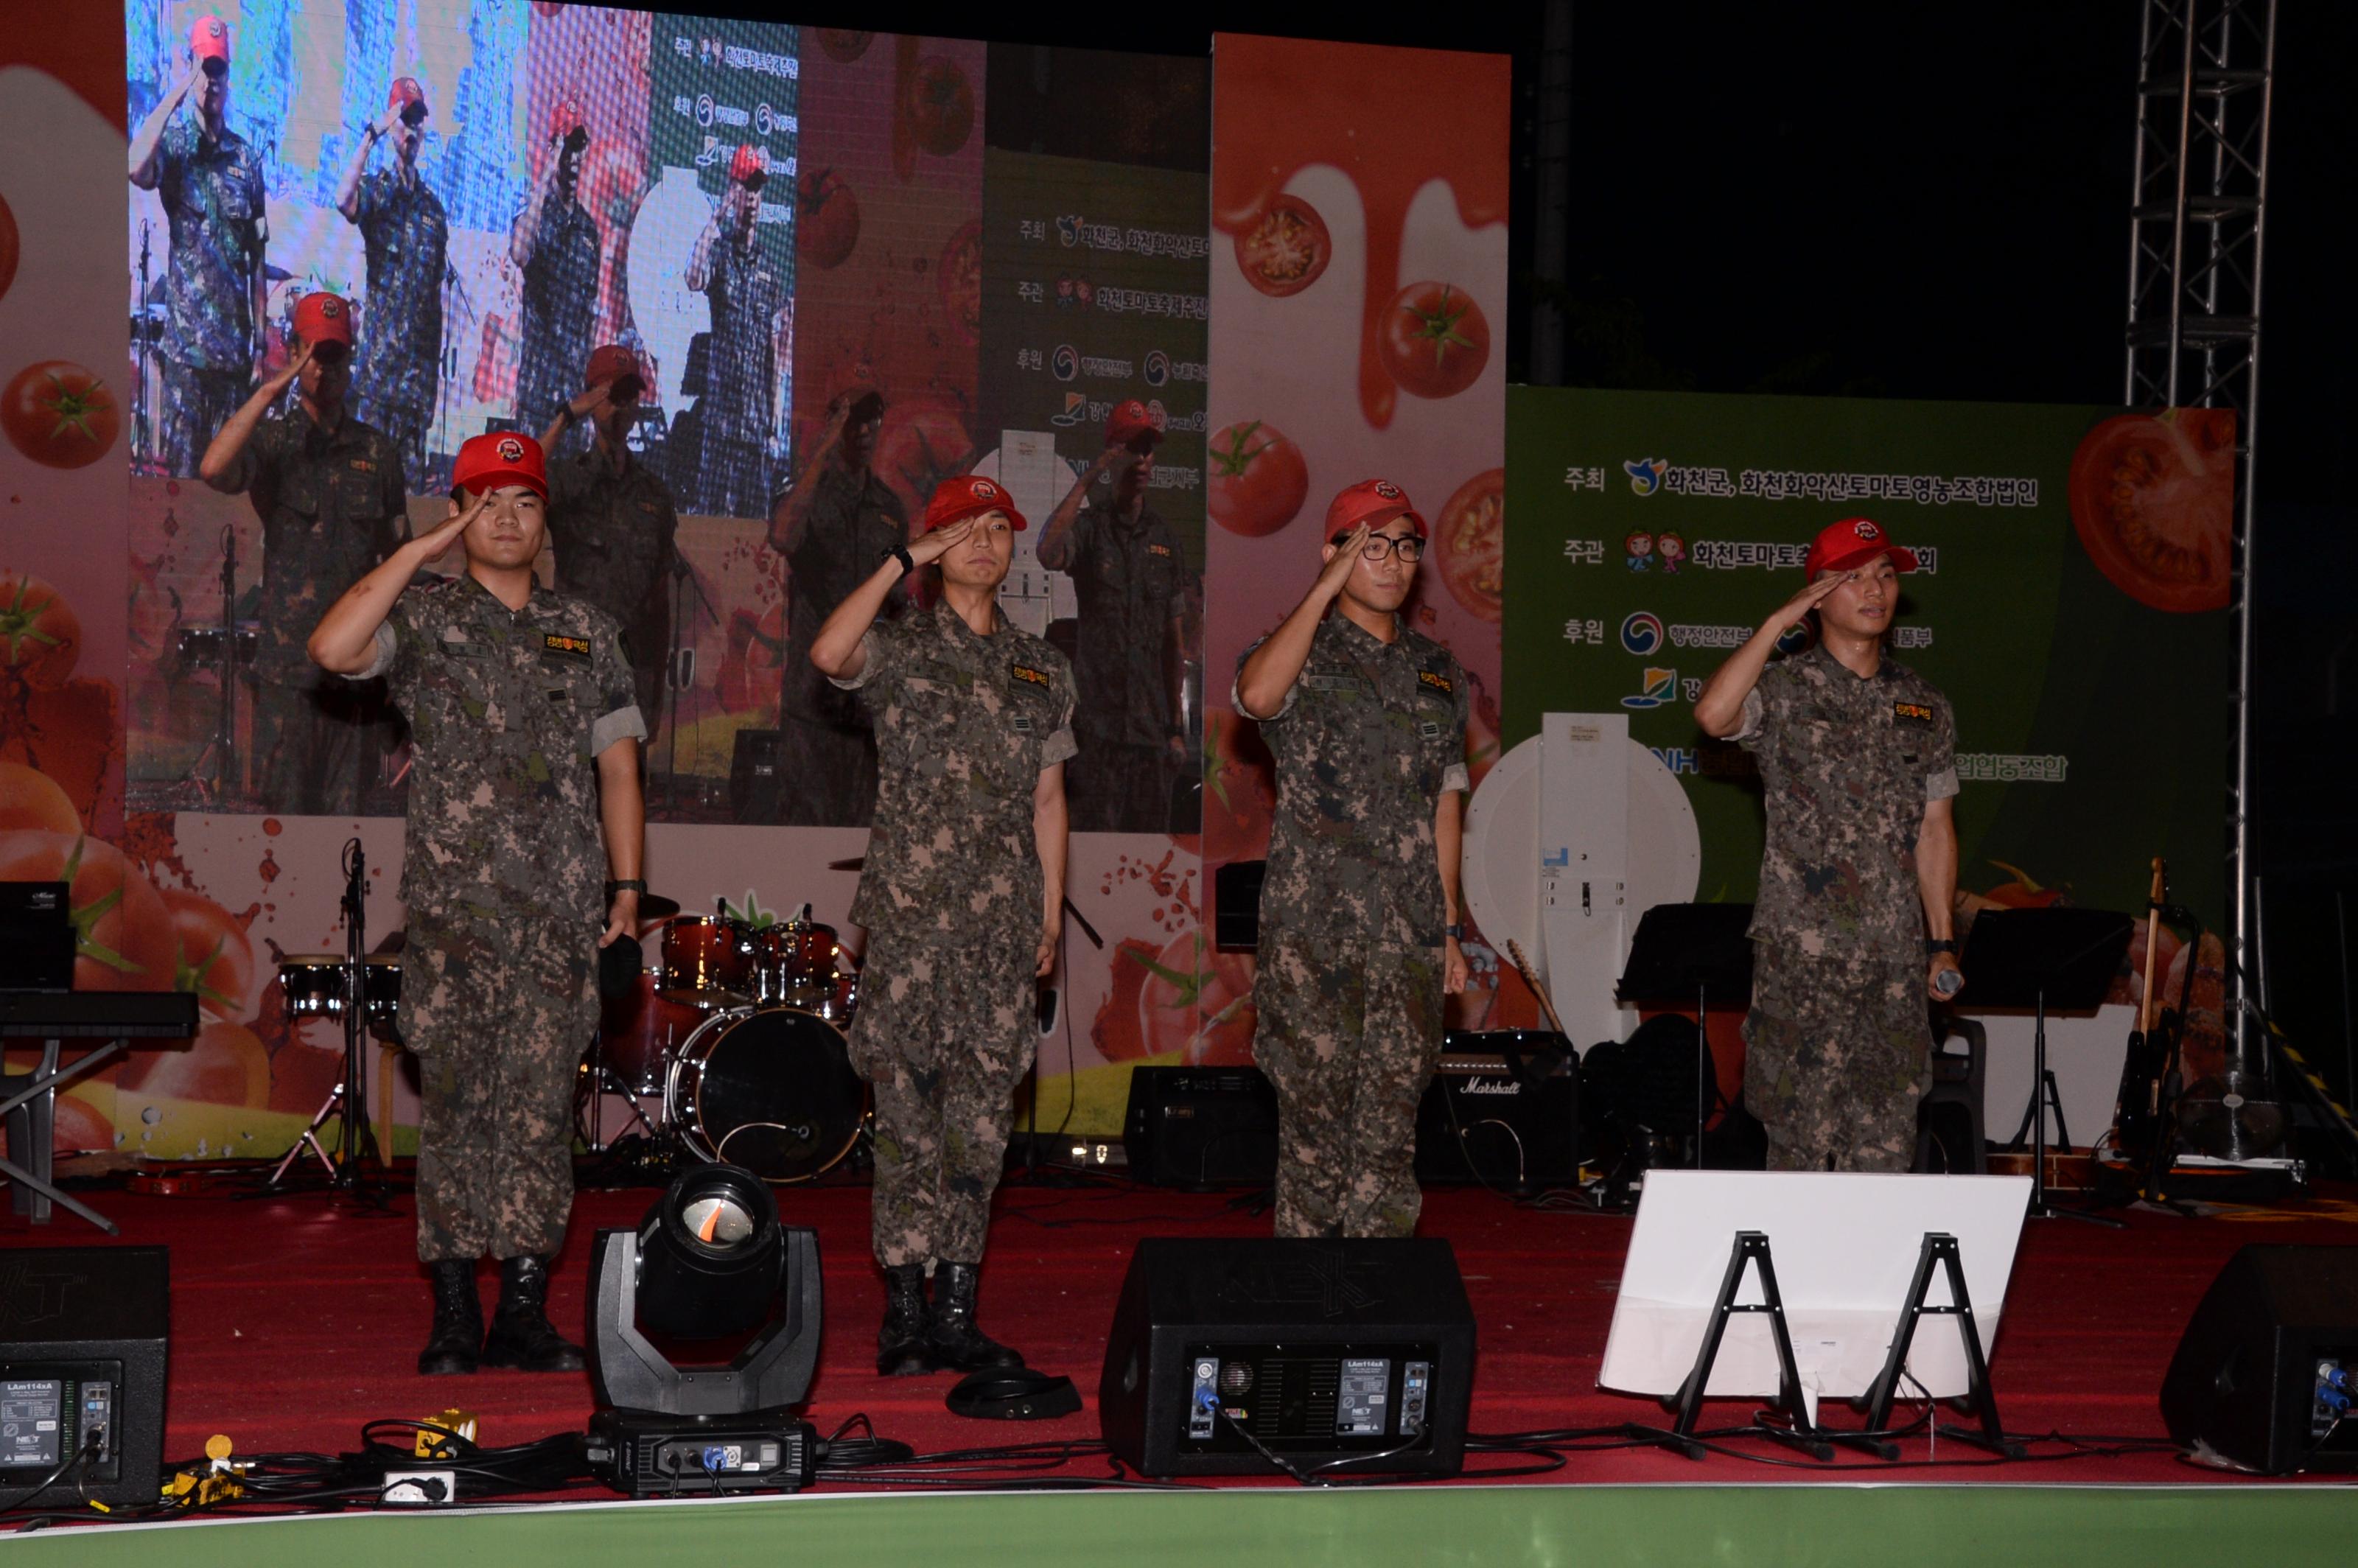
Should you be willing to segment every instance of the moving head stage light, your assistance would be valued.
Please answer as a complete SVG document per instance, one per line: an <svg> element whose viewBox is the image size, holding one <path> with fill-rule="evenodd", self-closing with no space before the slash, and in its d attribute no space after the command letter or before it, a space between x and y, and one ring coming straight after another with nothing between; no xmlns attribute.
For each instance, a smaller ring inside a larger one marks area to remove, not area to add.
<svg viewBox="0 0 2358 1568"><path fill-rule="evenodd" d="M591 1422L588 1455L592 1469L614 1490L634 1497L803 1487L815 1475L817 1433L793 1412L806 1397L815 1369L821 1323L821 1281L815 1230L782 1227L769 1187L751 1172L732 1165L700 1166L676 1178L634 1230L603 1229L594 1249L590 1293L590 1366L600 1410ZM689 1354L728 1354L722 1344L749 1335L724 1364L676 1364L657 1341Z"/></svg>

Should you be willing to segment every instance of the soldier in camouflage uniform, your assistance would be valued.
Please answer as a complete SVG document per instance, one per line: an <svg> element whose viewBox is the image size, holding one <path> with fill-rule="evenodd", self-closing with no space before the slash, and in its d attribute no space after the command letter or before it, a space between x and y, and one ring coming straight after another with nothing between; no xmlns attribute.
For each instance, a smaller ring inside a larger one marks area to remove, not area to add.
<svg viewBox="0 0 2358 1568"><path fill-rule="evenodd" d="M230 56L228 27L218 16L205 15L192 25L189 70L161 98L129 145L129 179L137 188L158 192L168 229L165 281L164 399L160 449L167 474L194 474L207 445L244 400L261 362L267 284L263 264L268 232L261 161L250 145L226 124Z"/></svg>
<svg viewBox="0 0 2358 1568"><path fill-rule="evenodd" d="M1754 1000L1746 1024L1745 1103L1768 1129L1771 1169L1905 1172L1917 1145L1917 1103L1929 1080L1929 997L1946 997L1960 984L1952 923L1956 871L1954 723L1948 699L1921 677L1887 656L1882 644L1899 600L1898 574L1915 569L1913 553L1890 544L1877 524L1859 517L1823 530L1804 561L1809 582L1713 675L1696 704L1696 719L1709 734L1736 740L1758 759L1768 818L1758 905L1750 931L1756 948ZM1779 636L1814 610L1820 633L1807 651L1768 664Z"/></svg>
<svg viewBox="0 0 2358 1568"><path fill-rule="evenodd" d="M542 438L545 449L554 452L567 428L586 420L594 431L590 443L549 463L548 529L556 555L556 585L560 591L589 600L618 622L634 677L638 704L651 735L659 726L665 672L670 652L677 518L672 496L652 467L631 453L627 436L636 419L645 380L634 351L622 344L600 346L589 358L585 389L561 409Z"/></svg>
<svg viewBox="0 0 2358 1568"><path fill-rule="evenodd" d="M761 148L741 145L732 158L723 199L692 248L684 280L690 290L707 295L710 316L705 378L697 408L701 447L693 510L718 515L746 517L766 514L771 497L767 461L775 421L776 362L774 323L786 299L784 281L771 266L755 230L767 168Z"/></svg>
<svg viewBox="0 0 2358 1568"><path fill-rule="evenodd" d="M359 230L364 251L368 288L356 387L371 421L394 439L406 462L422 476L427 463L427 441L438 392L443 335L442 286L447 266L448 224L443 203L418 174L417 159L428 111L422 87L413 77L400 77L392 83L384 114L365 127L340 185L336 207ZM372 149L388 136L395 146L393 166L371 175L364 174Z"/></svg>
<svg viewBox="0 0 2358 1568"><path fill-rule="evenodd" d="M583 1358L546 1317L548 1260L560 1245L571 1201L570 1114L578 1061L596 1022L595 952L635 932L644 825L636 752L644 731L613 620L587 601L539 589L531 569L546 536L544 458L532 437L496 433L469 439L456 457L453 478L460 496L445 522L362 579L319 622L310 651L325 669L360 678L385 675L412 727L417 759L409 800L402 895L409 919L400 1027L421 1065L417 1251L432 1276L436 1312L420 1373L471 1372L480 1364L546 1371L579 1369ZM411 588L413 577L454 542L464 542L467 572L454 579ZM501 1260L501 1296L487 1336L474 1280L478 1259Z"/></svg>
<svg viewBox="0 0 2358 1568"><path fill-rule="evenodd" d="M600 231L578 198L579 177L590 139L579 102L567 96L553 110L540 175L527 200L512 223L508 253L522 276L518 382L514 417L519 429L541 432L572 397L579 371L593 343L602 264Z"/></svg>
<svg viewBox="0 0 2358 1568"><path fill-rule="evenodd" d="M295 349L287 364L261 385L211 441L198 468L206 483L225 493L249 493L262 526L254 753L260 762L263 806L308 815L353 813L359 809L363 774L373 774L383 739L384 689L324 678L305 654L304 640L328 604L396 548L407 534L406 483L400 455L388 437L347 413L352 316L344 300L316 292L299 300L294 313ZM299 385L297 407L275 417L268 415L290 385Z"/></svg>
<svg viewBox="0 0 2358 1568"><path fill-rule="evenodd" d="M1104 452L1079 478L1045 525L1036 556L1042 567L1070 575L1078 604L1075 664L1080 698L1076 723L1081 747L1069 781L1076 829L1086 831L1176 831L1181 825L1170 823L1172 777L1187 754L1183 713L1187 569L1176 535L1144 501L1162 433L1141 401L1132 398L1117 406L1107 420ZM1091 501L1091 487L1109 477L1111 483L1101 500Z"/></svg>
<svg viewBox="0 0 2358 1568"><path fill-rule="evenodd" d="M1340 492L1327 510L1324 571L1294 612L1241 658L1232 699L1238 714L1257 720L1276 763L1277 804L1260 908L1255 1056L1276 1091L1281 1118L1274 1232L1282 1238L1384 1237L1412 1234L1422 1206L1412 1170L1414 1115L1444 1040L1444 998L1466 983L1458 911L1469 692L1465 673L1445 647L1407 628L1397 612L1413 587L1427 526L1397 485L1368 480Z"/></svg>
<svg viewBox="0 0 2358 1568"><path fill-rule="evenodd" d="M851 918L869 930L860 1011L850 1042L854 1063L871 1082L875 1098L872 1248L888 1281L888 1308L879 1336L880 1374L1022 1364L1022 1357L975 1327L976 1279L1012 1119L1011 1093L1035 1046L1035 980L1053 968L1059 946L1066 843L1062 764L1074 754L1072 675L1063 654L1004 620L995 600L1024 519L996 482L973 476L944 481L930 499L925 534L889 557L825 623L813 645L812 661L838 686L862 690L875 717L881 764L878 807ZM933 564L943 585L940 603L880 625L876 613L905 574ZM929 1312L924 1286L928 1271L936 1281Z"/></svg>

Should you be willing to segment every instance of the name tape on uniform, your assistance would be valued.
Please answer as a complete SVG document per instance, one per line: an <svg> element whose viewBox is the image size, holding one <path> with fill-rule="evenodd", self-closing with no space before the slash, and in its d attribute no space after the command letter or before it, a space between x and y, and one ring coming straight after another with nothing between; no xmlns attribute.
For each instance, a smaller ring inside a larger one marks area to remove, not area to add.
<svg viewBox="0 0 2358 1568"><path fill-rule="evenodd" d="M1011 665L1010 671L1011 678L1046 687L1053 684L1050 676L1044 671L1020 663Z"/></svg>
<svg viewBox="0 0 2358 1568"><path fill-rule="evenodd" d="M591 643L588 638L568 634L549 633L543 636L544 653L586 659L591 657Z"/></svg>

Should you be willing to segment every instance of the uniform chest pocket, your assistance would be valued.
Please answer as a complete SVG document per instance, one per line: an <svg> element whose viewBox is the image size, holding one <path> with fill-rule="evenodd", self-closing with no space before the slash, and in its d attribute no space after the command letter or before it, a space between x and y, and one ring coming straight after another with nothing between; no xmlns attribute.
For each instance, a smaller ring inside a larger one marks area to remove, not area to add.
<svg viewBox="0 0 2358 1568"><path fill-rule="evenodd" d="M591 726L598 714L598 696L590 662L583 659L545 655L540 658L536 688L540 693L539 714L550 748L588 755Z"/></svg>
<svg viewBox="0 0 2358 1568"><path fill-rule="evenodd" d="M501 697L498 665L502 651L492 644L465 639L445 639L438 643L438 654L429 662L423 684L427 694L427 712L418 716L435 727L457 733L501 734L508 729L510 717Z"/></svg>
<svg viewBox="0 0 2358 1568"><path fill-rule="evenodd" d="M254 195L246 170L239 165L231 164L219 167L211 176L214 209L220 217L233 222L251 221L257 214Z"/></svg>

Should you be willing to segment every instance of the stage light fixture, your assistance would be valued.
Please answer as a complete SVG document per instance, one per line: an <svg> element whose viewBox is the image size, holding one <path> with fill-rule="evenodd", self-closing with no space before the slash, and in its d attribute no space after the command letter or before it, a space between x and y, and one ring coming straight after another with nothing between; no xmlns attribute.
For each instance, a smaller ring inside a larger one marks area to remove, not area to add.
<svg viewBox="0 0 2358 1568"><path fill-rule="evenodd" d="M708 1164L676 1177L635 1228L601 1230L592 1256L589 1333L593 1386L601 1408L591 1422L588 1457L608 1484L631 1496L799 1487L815 1475L816 1434L792 1410L805 1400L815 1369L821 1322L821 1281L815 1230L782 1226L769 1186L742 1167ZM725 1364L676 1365L654 1340L709 1342L750 1335Z"/></svg>

